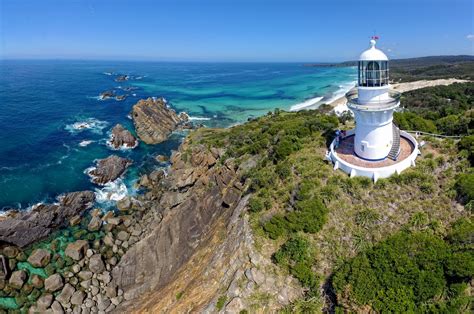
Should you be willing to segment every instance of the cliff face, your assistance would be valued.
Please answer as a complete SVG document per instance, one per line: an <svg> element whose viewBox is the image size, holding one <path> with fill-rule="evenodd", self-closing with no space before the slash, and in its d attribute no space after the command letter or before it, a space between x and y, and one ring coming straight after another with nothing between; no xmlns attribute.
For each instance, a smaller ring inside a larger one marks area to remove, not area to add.
<svg viewBox="0 0 474 314"><path fill-rule="evenodd" d="M272 300L264 304L258 304L259 308L275 309L284 305L301 294L301 290L295 280L289 277L275 275L275 269L271 262L255 252L251 230L244 214L249 196L242 197L246 189L246 185L240 178L245 166L237 167L231 158L222 163L218 161L224 152L216 149L210 150L202 145L196 146L185 142L177 153L171 157L172 165L167 176L163 178L155 173L143 177L140 183L148 188L148 192L138 200L141 206L148 207L156 213L154 220L146 227L149 231L145 237L128 250L112 273L114 283L123 289L125 301L116 311L155 312L216 312L225 307L229 311L238 311L252 306L254 296L260 293L270 296ZM223 304L216 308L218 298L224 300Z"/></svg>
<svg viewBox="0 0 474 314"><path fill-rule="evenodd" d="M217 165L216 162L219 157L219 151L208 151L202 147L194 148L191 152L187 152L186 142L179 152L172 157L172 166L167 177L160 182L159 177L154 180L152 176L142 179L150 190L140 201L142 206L150 207L160 213L149 226L150 233L130 249L122 258L118 266L114 270L112 275L116 284L124 289L124 296L126 300L138 299L144 294L162 288L171 282L176 273L190 258L195 252L206 245L212 237L214 226L219 222L228 222L230 215L239 202L244 188L238 177L235 166L230 162L224 165ZM141 303L133 301L128 303L136 308Z"/></svg>
<svg viewBox="0 0 474 314"><path fill-rule="evenodd" d="M156 144L165 141L168 137L179 125L187 120L186 116L182 115L177 115L175 111L167 107L165 100L161 98L147 98L149 99L139 101L133 106L132 113L132 118L137 134L142 141L148 144Z"/></svg>

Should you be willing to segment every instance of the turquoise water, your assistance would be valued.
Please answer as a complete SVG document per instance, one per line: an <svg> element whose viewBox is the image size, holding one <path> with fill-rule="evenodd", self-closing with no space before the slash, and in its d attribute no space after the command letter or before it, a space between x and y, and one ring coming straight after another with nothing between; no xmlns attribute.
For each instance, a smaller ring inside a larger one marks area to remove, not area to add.
<svg viewBox="0 0 474 314"><path fill-rule="evenodd" d="M113 151L106 146L110 129L118 122L133 130L132 121L127 117L133 105L138 99L152 96L165 97L176 111L186 111L198 122L210 127L226 127L266 113L276 108L287 110L310 99L321 99L320 103L342 94L355 81L356 70L352 68L305 67L301 64L218 63L176 63L77 61L9 61L0 62L0 208L25 208L41 201L53 201L60 193L86 189L96 190L101 205L105 206L112 203L108 200L133 192L132 184L138 175L160 166L154 159L155 154L168 154L178 147L184 135L175 133L167 142L152 146L141 143L135 150ZM96 159L105 157L113 153L133 159L135 163L127 172L124 178L105 187L93 186L84 172ZM115 90L116 94L128 94L126 101L99 100L97 96L105 90ZM130 80L123 82L115 82L116 74L129 74ZM75 129L76 123L86 123L91 128L82 130ZM133 87L133 91L125 91L125 87Z"/></svg>

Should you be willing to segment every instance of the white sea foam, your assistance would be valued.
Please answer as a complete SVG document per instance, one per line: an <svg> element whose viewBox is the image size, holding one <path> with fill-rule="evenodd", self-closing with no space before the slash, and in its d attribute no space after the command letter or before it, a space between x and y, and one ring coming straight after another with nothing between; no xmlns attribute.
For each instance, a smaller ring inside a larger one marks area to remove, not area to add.
<svg viewBox="0 0 474 314"><path fill-rule="evenodd" d="M343 96L349 91L353 88L354 88L356 84L355 80L354 82L345 83L338 86L340 88L335 92L334 92L332 96L327 100L325 100L325 103L329 104Z"/></svg>
<svg viewBox="0 0 474 314"><path fill-rule="evenodd" d="M194 121L208 121L212 119L208 117L197 117L189 116L189 120Z"/></svg>
<svg viewBox="0 0 474 314"><path fill-rule="evenodd" d="M312 98L300 103L291 106L290 111L297 111L302 110L315 105L323 99L325 97L314 97L316 98Z"/></svg>
<svg viewBox="0 0 474 314"><path fill-rule="evenodd" d="M96 202L101 203L117 202L122 199L128 195L128 191L127 187L123 181L123 180L119 178L114 181L106 183L103 187L95 189Z"/></svg>
<svg viewBox="0 0 474 314"><path fill-rule="evenodd" d="M80 121L67 125L66 125L65 129L71 133L73 134L81 132L85 130L89 130L94 133L101 134L103 129L108 126L109 122L99 120L94 118L89 118L82 121Z"/></svg>
<svg viewBox="0 0 474 314"><path fill-rule="evenodd" d="M89 140L84 140L80 142L79 145L79 146L84 147L88 146L89 145L95 141Z"/></svg>

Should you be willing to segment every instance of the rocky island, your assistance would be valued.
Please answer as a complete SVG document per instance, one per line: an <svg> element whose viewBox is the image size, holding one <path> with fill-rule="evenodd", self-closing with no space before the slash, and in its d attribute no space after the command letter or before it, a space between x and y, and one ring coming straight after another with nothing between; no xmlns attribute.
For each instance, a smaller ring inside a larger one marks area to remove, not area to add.
<svg viewBox="0 0 474 314"><path fill-rule="evenodd" d="M134 148L138 145L138 141L137 140L131 133L131 132L124 128L121 124L116 124L112 130L111 138L109 142L111 146L115 149L124 148Z"/></svg>
<svg viewBox="0 0 474 314"><path fill-rule="evenodd" d="M93 182L100 185L113 181L122 175L128 167L132 162L132 160L124 158L114 155L113 155L104 159L98 160L96 164L96 167L88 171L88 173L91 177Z"/></svg>
<svg viewBox="0 0 474 314"><path fill-rule="evenodd" d="M136 132L140 139L147 144L156 144L165 141L172 132L182 125L185 125L188 120L187 115L183 114L178 115L175 111L167 106L166 101L162 98L149 98L140 100L133 106L132 113L132 117Z"/></svg>

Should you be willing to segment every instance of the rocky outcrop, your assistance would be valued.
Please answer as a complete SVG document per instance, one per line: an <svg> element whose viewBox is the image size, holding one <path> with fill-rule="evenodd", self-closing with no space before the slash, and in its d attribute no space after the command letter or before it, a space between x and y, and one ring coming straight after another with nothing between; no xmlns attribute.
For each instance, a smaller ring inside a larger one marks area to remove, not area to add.
<svg viewBox="0 0 474 314"><path fill-rule="evenodd" d="M122 175L128 167L128 166L132 164L132 160L124 158L114 155L113 155L104 159L98 160L96 164L96 167L89 171L88 173L91 177L94 183L102 185L107 183L113 181Z"/></svg>
<svg viewBox="0 0 474 314"><path fill-rule="evenodd" d="M112 130L112 136L111 134L110 144L113 148L117 149L122 148L133 148L137 146L138 142L136 138L131 134L131 132L124 128L121 124L117 124Z"/></svg>
<svg viewBox="0 0 474 314"><path fill-rule="evenodd" d="M114 97L115 97L115 92L111 90L107 90L109 91L105 91L101 93L100 92L99 99L104 100Z"/></svg>
<svg viewBox="0 0 474 314"><path fill-rule="evenodd" d="M41 204L34 207L29 211L25 211L19 212L0 222L0 243L4 243L13 244L20 247L24 247L47 236L57 229L66 226L69 220L76 215L82 215L85 211L91 207L95 199L94 193L90 191L83 191L81 192L74 192L63 195L59 200L59 204Z"/></svg>
<svg viewBox="0 0 474 314"><path fill-rule="evenodd" d="M187 115L182 115L178 116L175 111L167 106L166 101L162 98L147 98L149 99L139 101L133 106L132 113L132 117L136 132L139 138L144 142L148 144L156 144L165 141L172 132L187 121Z"/></svg>
<svg viewBox="0 0 474 314"><path fill-rule="evenodd" d="M127 81L129 80L129 76L127 75L120 75L116 77L115 80L117 82L122 82Z"/></svg>

